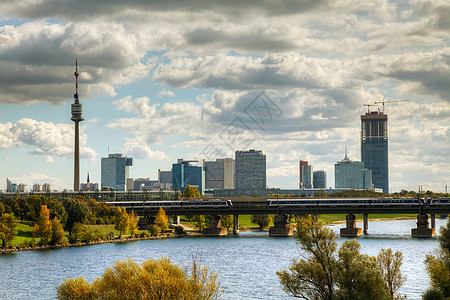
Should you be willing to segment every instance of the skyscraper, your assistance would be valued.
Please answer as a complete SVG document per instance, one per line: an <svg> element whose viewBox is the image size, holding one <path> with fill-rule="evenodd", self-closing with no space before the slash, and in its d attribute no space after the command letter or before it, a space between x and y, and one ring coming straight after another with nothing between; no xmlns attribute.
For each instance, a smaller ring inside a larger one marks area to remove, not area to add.
<svg viewBox="0 0 450 300"><path fill-rule="evenodd" d="M361 160L364 164L365 168L372 171L372 182L375 188L382 188L384 193L389 193L388 155L387 117L387 115L383 112L374 111L364 114L366 115L361 115Z"/></svg>
<svg viewBox="0 0 450 300"><path fill-rule="evenodd" d="M112 188L119 191L125 191L126 185L126 181L129 177L129 166L132 166L132 158L124 156L121 154L109 154L108 158L101 158L101 187L107 187Z"/></svg>
<svg viewBox="0 0 450 300"><path fill-rule="evenodd" d="M196 161L187 161L182 159L178 159L177 163L172 165L172 187L183 192L187 185L194 186L198 188L200 194L203 194L203 190L205 186L205 173L203 167L190 165L191 162L198 162Z"/></svg>
<svg viewBox="0 0 450 300"><path fill-rule="evenodd" d="M364 168L364 163L360 161L351 161L345 153L345 157L342 161L335 163L335 189L341 188L362 189L368 189L373 187L371 181L371 171Z"/></svg>
<svg viewBox="0 0 450 300"><path fill-rule="evenodd" d="M230 158L225 158L221 159L216 159L216 161L204 161L205 173L205 188L213 190L216 189L234 189L234 170L235 172L234 164L235 166L234 159Z"/></svg>
<svg viewBox="0 0 450 300"><path fill-rule="evenodd" d="M326 179L327 174L324 170L313 171L313 188L315 188L326 189L327 187L327 177Z"/></svg>
<svg viewBox="0 0 450 300"><path fill-rule="evenodd" d="M252 149L248 151L236 151L235 154L236 182L236 195L240 196L244 195L248 196L257 195L265 195L266 187L266 156L259 150L258 152Z"/></svg>
<svg viewBox="0 0 450 300"><path fill-rule="evenodd" d="M313 186L313 167L307 163L309 162L300 160L299 165L299 188L302 189L311 189Z"/></svg>

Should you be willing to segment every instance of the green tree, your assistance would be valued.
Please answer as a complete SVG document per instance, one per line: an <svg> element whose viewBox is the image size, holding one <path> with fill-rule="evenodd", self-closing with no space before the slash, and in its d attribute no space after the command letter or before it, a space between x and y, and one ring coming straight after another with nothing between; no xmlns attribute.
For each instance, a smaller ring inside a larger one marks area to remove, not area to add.
<svg viewBox="0 0 450 300"><path fill-rule="evenodd" d="M65 229L68 230L70 234L72 229L75 223L84 223L86 219L89 214L89 210L82 198L74 198L76 199L69 198L65 198L62 203L68 215Z"/></svg>
<svg viewBox="0 0 450 300"><path fill-rule="evenodd" d="M360 253L360 244L354 239L344 241L338 252L337 268L335 271L336 277L336 281L338 289L337 293L338 299L353 299L370 300L389 299L387 291L385 290L384 281L381 273L377 266L375 258Z"/></svg>
<svg viewBox="0 0 450 300"><path fill-rule="evenodd" d="M401 269L403 257L401 252L397 250L394 254L390 248L388 249L381 249L381 250L377 257L377 262L378 266L382 273L384 280L385 284L385 288L389 295L391 299L402 299L403 297L397 293L400 288L406 280L406 277L402 276L400 268Z"/></svg>
<svg viewBox="0 0 450 300"><path fill-rule="evenodd" d="M271 216L270 215L262 214L260 215L251 215L251 223L259 225L261 231L262 230L265 229L264 228L269 226L271 220Z"/></svg>
<svg viewBox="0 0 450 300"><path fill-rule="evenodd" d="M122 235L128 231L130 225L128 213L127 215L125 208L122 208L118 207L115 217L115 228L118 232L119 230L119 238L122 238Z"/></svg>
<svg viewBox="0 0 450 300"><path fill-rule="evenodd" d="M206 228L206 219L204 215L195 215L193 218L193 220L195 224L200 231Z"/></svg>
<svg viewBox="0 0 450 300"><path fill-rule="evenodd" d="M197 187L189 185L188 184L186 188L185 186L185 189L183 193L183 197L196 198L202 197Z"/></svg>
<svg viewBox="0 0 450 300"><path fill-rule="evenodd" d="M15 231L16 225L16 220L12 212L11 214L8 213L2 213L4 214L0 214L0 238L2 242L2 248L5 248L7 243L9 243L14 237L17 233L16 229Z"/></svg>
<svg viewBox="0 0 450 300"><path fill-rule="evenodd" d="M438 238L440 247L436 252L434 256L430 254L426 256L425 264L432 286L438 289L443 293L445 297L450 297L450 251L449 247L450 243L450 219L446 226L440 228L440 232L441 236Z"/></svg>
<svg viewBox="0 0 450 300"><path fill-rule="evenodd" d="M301 259L294 259L289 269L277 272L283 289L288 295L304 299L386 299L390 299L382 272L377 263L376 258L360 253L360 244L355 240L346 240L338 251L337 237L334 232L319 222L314 222L312 217L298 220L296 237L301 255Z"/></svg>
<svg viewBox="0 0 450 300"><path fill-rule="evenodd" d="M300 260L294 259L288 270L284 270L277 272L279 278L283 289L288 295L299 298L308 299L331 299L335 298L336 290L336 279L337 261L336 256L337 244L335 232L319 223L313 223L311 218L305 219L300 219L297 225L297 231L296 236L297 242L303 256Z"/></svg>
<svg viewBox="0 0 450 300"><path fill-rule="evenodd" d="M56 216L53 219L51 224L52 232L51 244L55 244L53 245L59 244L63 244L65 241L65 232L64 232L62 224L61 224Z"/></svg>
<svg viewBox="0 0 450 300"><path fill-rule="evenodd" d="M57 299L61 300L92 299L102 299L106 300L125 299L133 300L147 299L151 300L156 299L176 300L180 299L191 300L209 300L218 299L222 292L216 274L208 270L208 268L199 266L194 262L190 272L172 264L170 260L166 258L162 258L159 260L150 259L139 264L130 259L116 262L113 267L107 268L100 278L95 279L91 284L82 277L67 279L56 287L57 295Z"/></svg>
<svg viewBox="0 0 450 300"><path fill-rule="evenodd" d="M52 236L52 232L51 223L49 217L49 210L46 205L42 205L41 208L38 220L37 221L34 226L34 230L36 235L41 238L41 244L46 245L50 242Z"/></svg>
<svg viewBox="0 0 450 300"><path fill-rule="evenodd" d="M222 215L221 218L221 224L223 228L227 228L227 230L230 230L233 226L233 219L232 215Z"/></svg>
<svg viewBox="0 0 450 300"><path fill-rule="evenodd" d="M162 233L165 231L163 230L167 230L169 226L168 219L168 218L163 208L161 206L155 219L155 223Z"/></svg>

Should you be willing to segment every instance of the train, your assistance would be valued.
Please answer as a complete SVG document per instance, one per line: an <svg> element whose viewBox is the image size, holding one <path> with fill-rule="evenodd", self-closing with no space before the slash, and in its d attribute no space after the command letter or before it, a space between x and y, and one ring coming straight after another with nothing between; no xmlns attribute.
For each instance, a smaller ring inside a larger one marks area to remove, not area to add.
<svg viewBox="0 0 450 300"><path fill-rule="evenodd" d="M213 199L201 199L197 200L176 200L154 201L121 201L105 202L111 206L120 207L124 207L129 209L138 208L157 208L161 207L165 209L176 208L220 208L233 207L231 200Z"/></svg>
<svg viewBox="0 0 450 300"><path fill-rule="evenodd" d="M420 199L414 198L364 198L360 199L344 198L326 198L318 200L319 199L268 199L265 205L269 207L278 206L321 206L319 205L328 206L350 205L367 206L396 206L417 204L418 205L446 205L450 204L450 198L421 198Z"/></svg>

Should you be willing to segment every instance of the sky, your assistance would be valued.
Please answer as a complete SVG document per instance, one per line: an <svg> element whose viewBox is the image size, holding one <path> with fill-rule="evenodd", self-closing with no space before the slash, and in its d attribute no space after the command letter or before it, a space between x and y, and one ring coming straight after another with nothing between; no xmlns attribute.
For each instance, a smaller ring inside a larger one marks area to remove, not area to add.
<svg viewBox="0 0 450 300"><path fill-rule="evenodd" d="M236 150L256 149L263 151L267 159L267 182L269 187L298 188L298 160L308 160L315 170L326 170L329 187L334 187L334 163L343 160L346 146L350 160L360 160L360 115L368 111L365 105L381 101L408 100L403 102L386 103L385 108L388 118L390 191L428 189L443 193L450 180L450 3L446 0L374 1L350 0L255 0L239 1L199 0L131 1L109 0L4 0L0 2L0 190L6 189L6 178L29 185L49 182L55 190L71 189L73 185L74 124L70 120L70 108L75 90L75 60L78 60L79 94L85 120L81 124L81 182L85 182L89 171L91 182L101 182L101 159L111 153L120 153L133 158L130 177L157 179L158 169L168 170L178 158L197 160L233 157ZM380 106L369 106L370 110L384 109Z"/></svg>

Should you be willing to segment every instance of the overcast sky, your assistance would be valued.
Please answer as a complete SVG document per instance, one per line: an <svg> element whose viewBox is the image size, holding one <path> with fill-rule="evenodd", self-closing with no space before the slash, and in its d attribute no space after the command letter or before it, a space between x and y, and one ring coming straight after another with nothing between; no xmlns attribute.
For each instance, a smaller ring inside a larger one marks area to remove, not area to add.
<svg viewBox="0 0 450 300"><path fill-rule="evenodd" d="M70 120L70 108L75 90L74 63L77 58L79 67L79 92L85 119L81 124L81 182L85 182L88 171L92 182L100 182L100 159L110 153L122 153L135 159L129 173L133 178L144 177L157 179L157 169L169 170L177 158L202 160L234 156L234 150L258 149L267 155L267 180L269 187L298 188L298 159L308 160L315 170L325 170L328 174L328 186L334 186L334 164L343 159L346 145L351 160L360 160L360 115L368 111L365 105L384 100L405 99L410 101L385 104L388 117L390 191L417 190L418 186L442 192L450 181L450 2L446 0L374 1L338 0L157 1L135 0L132 5L120 0L3 0L0 4L0 189L5 189L7 177L18 183L28 184L49 182L58 190L73 188L73 124Z"/></svg>

